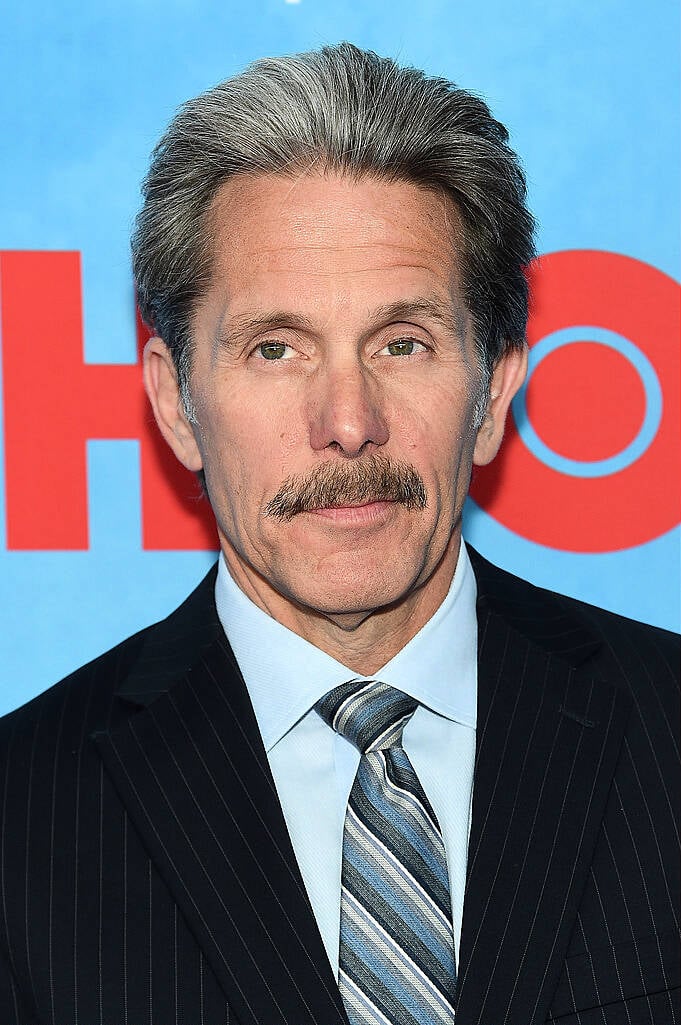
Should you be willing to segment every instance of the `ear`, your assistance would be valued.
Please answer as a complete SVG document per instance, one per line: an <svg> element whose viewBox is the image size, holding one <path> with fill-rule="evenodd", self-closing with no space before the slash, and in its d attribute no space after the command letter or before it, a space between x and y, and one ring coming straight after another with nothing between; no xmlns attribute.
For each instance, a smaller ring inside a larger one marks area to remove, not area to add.
<svg viewBox="0 0 681 1025"><path fill-rule="evenodd" d="M153 337L147 343L144 350L143 368L145 388L158 426L165 440L169 445L180 462L190 471L197 472L203 468L202 460L192 427L185 415L174 364L169 349L160 337Z"/></svg>
<svg viewBox="0 0 681 1025"><path fill-rule="evenodd" d="M499 449L503 435L506 418L511 402L526 378L528 351L525 345L521 350L510 350L501 357L494 368L490 388L490 395L485 417L478 431L472 462L476 465L485 465L492 461Z"/></svg>

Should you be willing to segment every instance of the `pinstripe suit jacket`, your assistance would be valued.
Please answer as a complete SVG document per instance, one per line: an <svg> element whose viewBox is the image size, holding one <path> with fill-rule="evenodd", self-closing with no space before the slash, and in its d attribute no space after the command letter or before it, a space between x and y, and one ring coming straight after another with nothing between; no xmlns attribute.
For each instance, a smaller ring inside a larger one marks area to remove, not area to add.
<svg viewBox="0 0 681 1025"><path fill-rule="evenodd" d="M219 1025L341 1025L346 1019L298 869L247 692L216 614L212 573L169 619L136 635L0 722L1 849L0 854L0 1025ZM457 1025L526 1025L554 1020L564 1025L667 1025L678 1020L676 849L673 788L679 755L673 732L678 646L673 636L535 588L496 569L472 553L479 591L479 720L473 811L459 973Z"/></svg>

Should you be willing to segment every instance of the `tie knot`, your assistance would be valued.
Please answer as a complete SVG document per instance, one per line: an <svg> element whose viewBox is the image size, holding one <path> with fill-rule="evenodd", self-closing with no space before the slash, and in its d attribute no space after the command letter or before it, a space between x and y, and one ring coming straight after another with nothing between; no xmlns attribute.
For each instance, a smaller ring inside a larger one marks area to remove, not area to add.
<svg viewBox="0 0 681 1025"><path fill-rule="evenodd" d="M379 681L368 681L352 680L335 688L324 696L315 707L324 720L337 732L349 740L363 753L401 745L403 729L416 708L417 700Z"/></svg>

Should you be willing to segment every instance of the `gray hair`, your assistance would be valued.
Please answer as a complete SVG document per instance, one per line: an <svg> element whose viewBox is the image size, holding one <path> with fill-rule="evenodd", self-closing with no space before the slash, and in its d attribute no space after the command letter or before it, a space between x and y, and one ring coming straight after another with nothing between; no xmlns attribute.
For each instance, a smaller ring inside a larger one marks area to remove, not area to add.
<svg viewBox="0 0 681 1025"><path fill-rule="evenodd" d="M408 183L441 191L454 202L462 224L461 270L463 297L474 323L481 376L477 415L482 418L492 369L503 352L524 345L528 298L524 269L533 257L533 218L525 206L526 185L518 159L507 143L509 135L482 100L445 79L432 77L346 42L299 55L263 59L183 105L156 146L143 187L143 203L132 240L133 260L139 307L144 320L166 341L174 360L185 410L193 416L190 391L192 322L198 304L210 282L212 264L210 210L218 188L235 175L260 174L296 175L310 168Z"/></svg>

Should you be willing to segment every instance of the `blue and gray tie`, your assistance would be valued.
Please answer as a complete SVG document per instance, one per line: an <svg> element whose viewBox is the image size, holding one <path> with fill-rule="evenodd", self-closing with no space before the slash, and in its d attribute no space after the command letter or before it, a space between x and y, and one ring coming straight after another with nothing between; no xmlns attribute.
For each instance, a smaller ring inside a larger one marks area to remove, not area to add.
<svg viewBox="0 0 681 1025"><path fill-rule="evenodd" d="M357 745L362 755L348 802L343 843L339 969L339 986L351 1025L442 1025L453 1022L456 972L448 872L444 848L437 819L402 746L402 731L418 705L414 699L380 682L355 680L337 687L318 702L317 711L333 729Z"/></svg>

